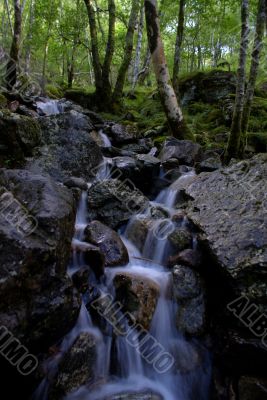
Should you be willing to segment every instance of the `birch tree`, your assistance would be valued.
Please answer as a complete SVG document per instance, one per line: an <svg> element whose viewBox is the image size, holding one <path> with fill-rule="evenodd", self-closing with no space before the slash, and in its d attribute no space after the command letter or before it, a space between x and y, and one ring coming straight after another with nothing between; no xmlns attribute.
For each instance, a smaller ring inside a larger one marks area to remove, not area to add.
<svg viewBox="0 0 267 400"><path fill-rule="evenodd" d="M266 13L265 4L265 0L259 0L258 4L258 8L256 25L256 29L253 48L252 54L251 61L250 73L246 92L244 108L241 128L242 130L242 136L240 146L240 152L242 156L244 150L245 142L245 138L248 128L249 120L254 93L255 89L256 81L258 74L260 59L261 52L263 45L264 27L265 29Z"/></svg>
<svg viewBox="0 0 267 400"><path fill-rule="evenodd" d="M180 107L172 85L167 64L160 32L160 26L157 8L157 0L145 0L145 9L147 29L148 40L154 68L161 100L167 119L171 131L174 137L180 139L184 139L187 132L187 130L182 111Z"/></svg>
<svg viewBox="0 0 267 400"><path fill-rule="evenodd" d="M136 53L134 63L133 71L132 92L133 94L137 83L139 74L141 58L142 45L143 35L144 26L145 12L143 1L141 3L140 16L138 28L138 37L136 49Z"/></svg>

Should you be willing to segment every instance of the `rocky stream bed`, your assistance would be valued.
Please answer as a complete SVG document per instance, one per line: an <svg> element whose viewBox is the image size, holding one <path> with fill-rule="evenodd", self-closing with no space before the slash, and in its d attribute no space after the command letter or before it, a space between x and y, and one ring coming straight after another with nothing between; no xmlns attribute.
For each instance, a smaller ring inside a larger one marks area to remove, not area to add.
<svg viewBox="0 0 267 400"><path fill-rule="evenodd" d="M38 368L29 376L21 376L4 358L0 359L3 383L13 396L38 400L225 400L261 400L267 398L266 366L267 358L267 341L265 334L267 300L267 231L266 226L267 154L258 154L249 159L223 167L220 160L220 154L214 150L204 151L199 144L168 138L161 144L155 145L149 135L141 135L135 126L103 120L101 116L70 101L39 102L37 111L27 110L28 116L2 112L1 129L6 135L4 146L17 157L12 166L0 169L1 200L0 249L2 264L0 272L0 322L38 358ZM256 307L249 325L234 315L229 304L242 297ZM26 231L20 219L14 217L20 206L35 223L32 230ZM250 329L254 322L266 315L258 331ZM11 193L16 202L5 204L5 193Z"/></svg>

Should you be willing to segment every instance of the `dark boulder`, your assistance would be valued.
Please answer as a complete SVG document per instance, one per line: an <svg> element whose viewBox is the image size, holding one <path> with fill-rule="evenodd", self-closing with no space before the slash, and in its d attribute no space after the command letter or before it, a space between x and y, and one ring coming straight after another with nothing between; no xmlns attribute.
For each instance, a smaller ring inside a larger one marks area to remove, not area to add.
<svg viewBox="0 0 267 400"><path fill-rule="evenodd" d="M90 138L89 133L93 128L91 120L83 114L73 111L45 117L40 117L39 120L42 132L42 146L39 150L39 154L36 155L35 159L28 164L28 169L35 172L46 172L55 179L62 182L71 177L77 177L82 178L87 182L94 176L94 172L103 159L100 148L92 138Z"/></svg>
<svg viewBox="0 0 267 400"><path fill-rule="evenodd" d="M0 323L10 329L26 346L28 342L32 348L36 348L40 351L58 340L69 331L75 322L79 311L79 300L69 278L66 273L70 255L75 215L75 205L71 192L66 188L57 184L49 178L22 170L0 170L0 183L1 187L0 240L1 267L0 280Z"/></svg>
<svg viewBox="0 0 267 400"><path fill-rule="evenodd" d="M57 374L52 383L48 396L48 400L61 400L71 393L87 383L90 383L94 380L97 360L97 342L95 337L91 333L86 332L78 334L79 335L71 347L62 358L59 365Z"/></svg>
<svg viewBox="0 0 267 400"><path fill-rule="evenodd" d="M183 105L187 105L191 102L201 102L215 104L220 100L230 94L235 94L236 88L236 74L231 72L216 70L207 73L199 72L190 77L185 78L180 81L179 88L181 96L181 100Z"/></svg>
<svg viewBox="0 0 267 400"><path fill-rule="evenodd" d="M90 189L88 193L89 217L90 215L91 220L98 220L104 223L114 229L125 223L135 214L142 212L149 205L148 201L139 190L134 187L130 187L116 179L112 179L110 180L105 180L99 183L94 184Z"/></svg>
<svg viewBox="0 0 267 400"><path fill-rule="evenodd" d="M200 162L202 158L202 150L200 145L189 140L178 140L174 138L170 138L172 139L167 139L164 143L161 153L159 157L163 163L170 159L174 159L178 160L181 165L193 166L196 162Z"/></svg>
<svg viewBox="0 0 267 400"><path fill-rule="evenodd" d="M132 322L140 324L144 329L149 330L149 329L157 303L160 291L159 286L151 279L126 272L124 273L117 273L113 281L116 293L116 299L123 305L125 310L130 313L133 319Z"/></svg>
<svg viewBox="0 0 267 400"><path fill-rule="evenodd" d="M0 166L3 166L6 161L12 166L17 166L21 165L25 162L25 158L33 155L33 149L40 144L41 136L40 128L37 120L24 116L7 112L0 112L0 130L1 134L0 139Z"/></svg>
<svg viewBox="0 0 267 400"><path fill-rule="evenodd" d="M93 221L86 227L85 232L85 240L99 247L100 251L104 254L105 258L105 265L110 267L111 266L119 266L128 264L129 258L127 249L118 234L113 230L98 221Z"/></svg>
<svg viewBox="0 0 267 400"><path fill-rule="evenodd" d="M137 127L134 125L125 125L117 123L111 126L110 134L112 138L112 142L116 145L120 145L128 143L134 142L138 139L138 135L139 135Z"/></svg>
<svg viewBox="0 0 267 400"><path fill-rule="evenodd" d="M202 334L204 332L206 323L206 308L204 294L205 296L205 289L202 281L198 273L187 267L176 265L173 270L173 294L174 298L178 304L178 309L176 319L177 330L189 335L194 336Z"/></svg>

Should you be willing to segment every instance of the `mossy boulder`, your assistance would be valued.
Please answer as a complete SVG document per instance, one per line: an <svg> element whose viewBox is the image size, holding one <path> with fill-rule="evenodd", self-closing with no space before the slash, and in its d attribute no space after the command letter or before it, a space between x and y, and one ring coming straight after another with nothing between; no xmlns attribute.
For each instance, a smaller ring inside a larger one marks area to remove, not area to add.
<svg viewBox="0 0 267 400"><path fill-rule="evenodd" d="M47 84L45 88L45 91L48 97L54 99L59 99L63 97L64 93L62 89L58 86L55 86L51 84Z"/></svg>
<svg viewBox="0 0 267 400"><path fill-rule="evenodd" d="M40 127L38 123L35 119L6 111L1 111L0 116L0 165L4 166L8 163L10 165L19 165L23 163L26 157L32 156L34 148L40 144Z"/></svg>
<svg viewBox="0 0 267 400"><path fill-rule="evenodd" d="M95 110L96 108L96 99L94 93L91 93L83 90L77 89L70 89L65 92L65 97L69 100L71 100L83 107L91 110Z"/></svg>
<svg viewBox="0 0 267 400"><path fill-rule="evenodd" d="M236 88L236 74L231 72L218 70L214 70L209 72L198 72L191 75L185 77L181 79L179 87L181 96L182 104L185 105L189 104L191 102L196 102L200 101L206 103L217 103L221 99L235 92Z"/></svg>

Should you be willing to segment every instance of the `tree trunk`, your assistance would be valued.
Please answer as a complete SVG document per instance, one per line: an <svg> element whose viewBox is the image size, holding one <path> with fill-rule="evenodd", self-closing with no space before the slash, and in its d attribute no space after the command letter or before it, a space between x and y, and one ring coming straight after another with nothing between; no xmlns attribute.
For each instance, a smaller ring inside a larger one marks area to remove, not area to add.
<svg viewBox="0 0 267 400"><path fill-rule="evenodd" d="M249 42L249 11L248 0L241 0L241 21L242 25L241 34L241 40L239 60L239 66L237 74L237 82L236 97L233 117L230 135L228 142L226 151L225 156L225 161L228 162L233 158L238 157L239 153L241 137L242 132L241 127L244 105L245 84L246 76L246 66L247 54Z"/></svg>
<svg viewBox="0 0 267 400"><path fill-rule="evenodd" d="M34 6L35 8L34 0L31 0L30 5L30 15L29 28L27 36L27 43L25 59L25 73L28 74L30 73L31 55L31 50L33 35L33 27L35 14L34 13Z"/></svg>
<svg viewBox="0 0 267 400"><path fill-rule="evenodd" d="M99 53L98 41L97 32L97 28L94 8L93 8L91 0L84 0L87 10L88 15L89 23L91 38L92 58L93 62L93 67L95 78L96 94L100 96L101 91L102 87L102 70Z"/></svg>
<svg viewBox="0 0 267 400"><path fill-rule="evenodd" d="M160 29L159 20L157 12L157 0L145 0L145 8L147 28L148 40L152 57L152 59L161 99L172 134L179 139L184 139L186 128L183 115L173 88L171 82L165 56L163 44L160 33Z"/></svg>
<svg viewBox="0 0 267 400"><path fill-rule="evenodd" d="M102 73L102 86L103 84L102 93L102 98L105 102L107 107L110 105L112 94L112 90L110 80L110 73L112 60L115 48L115 35L116 13L116 8L114 0L109 0L109 24L108 41L106 47L106 51L105 56Z"/></svg>
<svg viewBox="0 0 267 400"><path fill-rule="evenodd" d="M126 46L125 44L124 57L122 63L119 69L118 75L115 87L113 94L113 101L119 103L122 98L126 75L131 61L133 49L134 33L137 19L138 15L140 0L132 0L132 7L129 20L128 27L125 40Z"/></svg>
<svg viewBox="0 0 267 400"><path fill-rule="evenodd" d="M138 29L138 38L136 50L136 54L134 62L133 75L132 88L131 92L134 93L137 83L139 74L140 64L141 59L142 43L143 38L144 22L145 13L143 1L141 4L140 17Z"/></svg>
<svg viewBox="0 0 267 400"><path fill-rule="evenodd" d="M20 0L14 0L14 28L13 33L14 31L11 47L10 53L10 57L9 61L7 65L6 78L6 86L8 90L12 90L15 85L17 81L17 77L19 58L20 45L22 25L22 16L21 9Z"/></svg>
<svg viewBox="0 0 267 400"><path fill-rule="evenodd" d="M94 0L95 5L96 9L97 18L99 30L100 30L103 42L104 40L105 42L105 36L103 28L101 23L100 10L98 6L98 4L97 0Z"/></svg>
<svg viewBox="0 0 267 400"><path fill-rule="evenodd" d="M145 81L145 80L149 75L150 71L151 59L151 54L150 50L149 45L148 45L142 69L141 70L138 74L138 81L140 85L143 85Z"/></svg>
<svg viewBox="0 0 267 400"><path fill-rule="evenodd" d="M173 86L176 93L179 94L179 80L178 80L180 68L181 60L181 50L183 39L184 30L185 10L185 0L180 0L179 13L176 41L175 48L174 60L173 75Z"/></svg>
<svg viewBox="0 0 267 400"><path fill-rule="evenodd" d="M259 68L260 57L263 44L263 40L265 24L266 19L265 0L259 0L258 7L257 19L256 24L256 31L254 40L254 44L252 54L250 72L248 84L245 99L242 123L241 127L242 129L242 134L240 148L240 155L244 152L245 143L245 139L248 128L249 120L251 109L252 102L253 100L256 82L257 77Z"/></svg>

